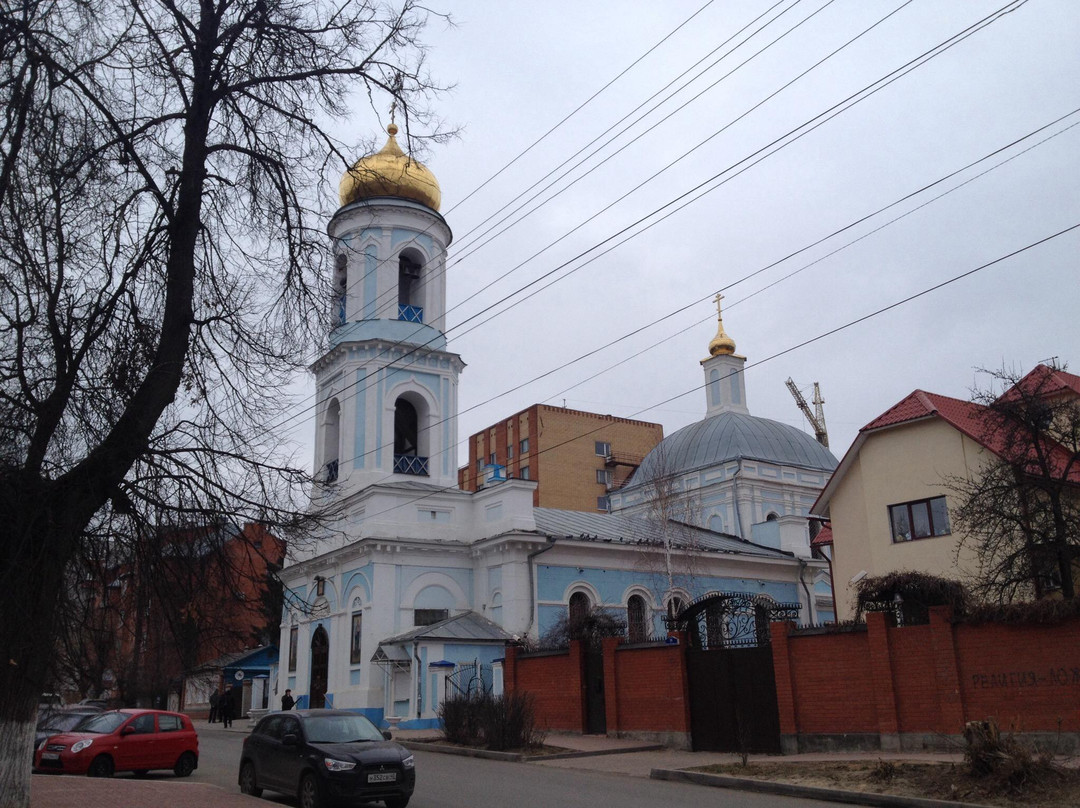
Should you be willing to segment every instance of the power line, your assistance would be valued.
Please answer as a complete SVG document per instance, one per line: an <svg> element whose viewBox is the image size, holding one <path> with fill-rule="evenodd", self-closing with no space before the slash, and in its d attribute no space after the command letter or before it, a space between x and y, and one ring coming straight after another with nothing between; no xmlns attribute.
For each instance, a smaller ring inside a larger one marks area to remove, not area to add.
<svg viewBox="0 0 1080 808"><path fill-rule="evenodd" d="M748 363L736 372L741 373L846 330L880 315L904 305L1008 260L1080 228L1080 222L993 260L959 274L848 322L784 349L753 363ZM445 492L460 490L455 486L445 486L369 515L365 513L365 520L377 517ZM686 390L633 413L626 418L636 418L644 413L704 389L707 383ZM603 425L536 452L536 456L553 450L596 433L605 428Z"/></svg>
<svg viewBox="0 0 1080 808"><path fill-rule="evenodd" d="M881 77L721 171L595 244L567 261L560 264L448 329L439 336L412 347L384 367L400 366L402 361L428 346L437 339L442 338L573 264L601 247L626 234L669 208L676 207L658 219L553 281L503 309L494 316L504 313L626 242L640 235L778 151L784 148L933 59L1027 2L1027 0L1013 0L1000 9L988 15ZM277 428L319 406L317 401L300 412L287 417L272 428ZM462 333L467 333L491 321L491 317ZM730 176L724 177L743 163L749 163ZM352 397L368 390L369 385L353 393ZM390 349L384 349L378 356L386 355ZM691 200L683 201L697 193ZM594 214L586 223L599 214ZM395 347L403 344L396 341Z"/></svg>

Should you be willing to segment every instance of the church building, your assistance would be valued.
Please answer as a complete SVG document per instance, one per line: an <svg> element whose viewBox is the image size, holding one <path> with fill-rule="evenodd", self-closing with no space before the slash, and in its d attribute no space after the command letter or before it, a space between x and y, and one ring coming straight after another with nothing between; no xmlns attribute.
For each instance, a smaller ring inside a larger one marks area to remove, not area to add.
<svg viewBox="0 0 1080 808"><path fill-rule="evenodd" d="M279 575L287 591L275 692L291 689L301 707L331 706L363 712L378 724L414 728L437 726L439 704L448 695L481 684L498 688L499 664L507 642L540 638L572 609L605 608L625 620L631 643L665 634L665 619L708 593L735 593L744 601L796 610L803 624L831 618L812 591L826 564L811 557L805 514L836 460L800 431L748 415L740 358L725 343L705 361L709 407L705 421L675 433L654 449L620 495L617 514L534 507L534 480L501 479L472 492L458 488L458 382L465 363L446 346L446 267L452 232L439 212L441 191L431 172L400 149L393 123L383 149L358 161L340 183L340 206L328 226L334 257L335 314L328 346L312 366L317 392L315 467L320 489L313 503L333 526L312 546L294 549Z"/></svg>

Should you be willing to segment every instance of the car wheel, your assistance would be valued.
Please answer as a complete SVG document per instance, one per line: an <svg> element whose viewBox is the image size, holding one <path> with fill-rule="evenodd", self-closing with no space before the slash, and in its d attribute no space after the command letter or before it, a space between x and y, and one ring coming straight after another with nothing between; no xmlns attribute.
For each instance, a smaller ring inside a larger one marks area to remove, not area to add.
<svg viewBox="0 0 1080 808"><path fill-rule="evenodd" d="M174 767L174 774L178 777L189 777L195 769L197 761L194 755L190 752L184 752L177 761Z"/></svg>
<svg viewBox="0 0 1080 808"><path fill-rule="evenodd" d="M86 774L91 777L112 777L114 770L114 764L111 758L107 755L100 755L91 762Z"/></svg>
<svg viewBox="0 0 1080 808"><path fill-rule="evenodd" d="M384 801L386 808L406 808L410 800L409 796L388 798Z"/></svg>
<svg viewBox="0 0 1080 808"><path fill-rule="evenodd" d="M300 808L322 808L323 803L320 786L316 774L308 773L303 778L300 785L299 794L299 798Z"/></svg>
<svg viewBox="0 0 1080 808"><path fill-rule="evenodd" d="M241 793L255 797L261 797L263 789L257 786L256 772L254 766L251 762L245 762L241 768L239 778L239 784Z"/></svg>

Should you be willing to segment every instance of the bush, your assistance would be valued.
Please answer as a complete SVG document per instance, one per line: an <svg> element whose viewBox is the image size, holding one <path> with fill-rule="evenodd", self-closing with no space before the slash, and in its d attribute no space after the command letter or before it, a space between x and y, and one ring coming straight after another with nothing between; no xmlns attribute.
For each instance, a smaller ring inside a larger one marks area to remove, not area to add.
<svg viewBox="0 0 1080 808"><path fill-rule="evenodd" d="M442 720L445 738L450 742L497 751L534 748L543 745L544 735L536 728L534 702L532 694L514 692L499 696L493 696L488 693L477 693L457 696L443 701L439 709L439 715Z"/></svg>
<svg viewBox="0 0 1080 808"><path fill-rule="evenodd" d="M1028 785L1041 782L1058 774L1051 755L1031 750L1023 745L1011 734L1002 734L993 718L983 721L971 721L964 726L964 737L966 742L965 761L971 774L976 777L997 779L1003 788L1016 792Z"/></svg>
<svg viewBox="0 0 1080 808"><path fill-rule="evenodd" d="M906 624L928 623L927 611L932 606L951 606L955 617L959 617L968 611L970 601L967 592L959 582L916 571L899 571L880 576L866 577L857 584L855 600L857 619L861 619L867 611L900 611Z"/></svg>

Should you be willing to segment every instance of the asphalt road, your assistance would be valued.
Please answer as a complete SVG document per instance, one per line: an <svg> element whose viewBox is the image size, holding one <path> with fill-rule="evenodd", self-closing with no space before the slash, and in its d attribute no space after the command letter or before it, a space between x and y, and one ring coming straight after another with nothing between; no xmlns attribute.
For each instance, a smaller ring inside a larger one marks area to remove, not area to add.
<svg viewBox="0 0 1080 808"><path fill-rule="evenodd" d="M836 804L823 802L764 795L574 769L559 769L527 763L509 763L433 753L416 752L417 787L409 808L552 808L605 808L610 805L625 808L652 808L666 806L745 808L806 808ZM200 766L191 779L223 787L233 793L240 793L236 781L239 755L244 736L238 733L200 732ZM269 805L296 805L296 800L266 791L263 802Z"/></svg>

